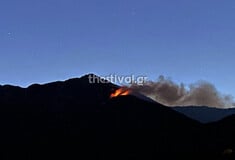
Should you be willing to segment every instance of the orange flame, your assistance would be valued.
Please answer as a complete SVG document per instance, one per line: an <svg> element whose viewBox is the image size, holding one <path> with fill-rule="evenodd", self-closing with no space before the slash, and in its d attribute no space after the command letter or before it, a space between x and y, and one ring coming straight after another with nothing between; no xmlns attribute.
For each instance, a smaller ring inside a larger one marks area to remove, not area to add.
<svg viewBox="0 0 235 160"><path fill-rule="evenodd" d="M123 87L118 89L117 90L109 96L111 97L109 98L113 98L119 96L124 96L129 95L131 91L127 88Z"/></svg>

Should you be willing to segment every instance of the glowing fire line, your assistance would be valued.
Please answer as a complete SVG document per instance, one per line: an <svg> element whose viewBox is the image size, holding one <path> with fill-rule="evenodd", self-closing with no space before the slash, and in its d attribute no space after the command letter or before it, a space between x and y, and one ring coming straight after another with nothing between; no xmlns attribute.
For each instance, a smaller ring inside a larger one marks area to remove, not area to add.
<svg viewBox="0 0 235 160"><path fill-rule="evenodd" d="M112 98L120 96L125 96L130 94L130 90L127 88L120 88L118 89L113 93L110 95L110 98Z"/></svg>

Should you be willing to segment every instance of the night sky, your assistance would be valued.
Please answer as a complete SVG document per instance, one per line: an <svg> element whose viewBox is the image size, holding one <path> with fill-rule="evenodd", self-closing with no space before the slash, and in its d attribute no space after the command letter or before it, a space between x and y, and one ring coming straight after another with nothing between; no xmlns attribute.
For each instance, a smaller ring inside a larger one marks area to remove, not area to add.
<svg viewBox="0 0 235 160"><path fill-rule="evenodd" d="M183 82L187 84L200 80L205 80L211 82L223 93L235 95L235 78L234 74L235 48L235 0L229 0L224 1L218 0L0 0L0 7L0 84L10 84L23 86L27 86L33 83L43 83L58 80L63 80L74 77L79 77L88 73L94 73L100 75L107 75L111 74L124 75L134 74L135 75L147 75L151 81L161 75L172 78L175 82Z"/></svg>

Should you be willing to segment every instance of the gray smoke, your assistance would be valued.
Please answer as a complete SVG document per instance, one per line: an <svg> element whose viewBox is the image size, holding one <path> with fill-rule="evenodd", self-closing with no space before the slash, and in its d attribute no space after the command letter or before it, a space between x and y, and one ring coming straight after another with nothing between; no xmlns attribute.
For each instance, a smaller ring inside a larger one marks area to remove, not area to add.
<svg viewBox="0 0 235 160"><path fill-rule="evenodd" d="M199 81L190 85L186 87L182 82L182 84L178 84L169 79L167 79L163 76L159 76L158 80L156 82L152 81L148 81L146 82L142 85L132 84L130 87L133 91L141 93L149 97L150 97L159 102L169 106L205 106L221 108L229 108L234 106L233 96L229 95L224 95L219 92L218 91L215 87L215 86L208 82L204 81Z"/></svg>

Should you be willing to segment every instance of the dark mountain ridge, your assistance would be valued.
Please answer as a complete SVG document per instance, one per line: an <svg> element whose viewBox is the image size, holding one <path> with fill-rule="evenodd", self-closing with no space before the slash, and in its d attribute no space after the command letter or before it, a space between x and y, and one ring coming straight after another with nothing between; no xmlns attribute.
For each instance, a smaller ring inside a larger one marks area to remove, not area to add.
<svg viewBox="0 0 235 160"><path fill-rule="evenodd" d="M205 157L205 153L211 158L216 158L220 159L224 158L223 151L228 148L235 149L230 145L235 143L233 136L223 136L226 129L221 130L224 126L230 130L235 130L231 123L225 122L230 126L225 126L223 122L220 126L216 123L204 125L177 112L159 103L151 101L147 101L134 95L121 96L110 99L110 94L120 87L111 83L89 83L88 79L89 75L79 78L72 79L62 82L54 82L43 85L35 84L25 88L16 87L7 85L0 87L0 122L1 132L0 134L1 146L5 148L1 151L3 159L23 158L32 159L53 158L76 159L80 158L87 159L155 159L162 156L167 157L173 156L181 158L185 158L196 159Z"/></svg>
<svg viewBox="0 0 235 160"><path fill-rule="evenodd" d="M172 107L172 109L181 113L182 113L187 116L198 121L203 122L201 123L206 123L215 122L221 120L226 117L235 114L235 108L229 108L225 109L215 108L204 106L187 106L185 107Z"/></svg>

